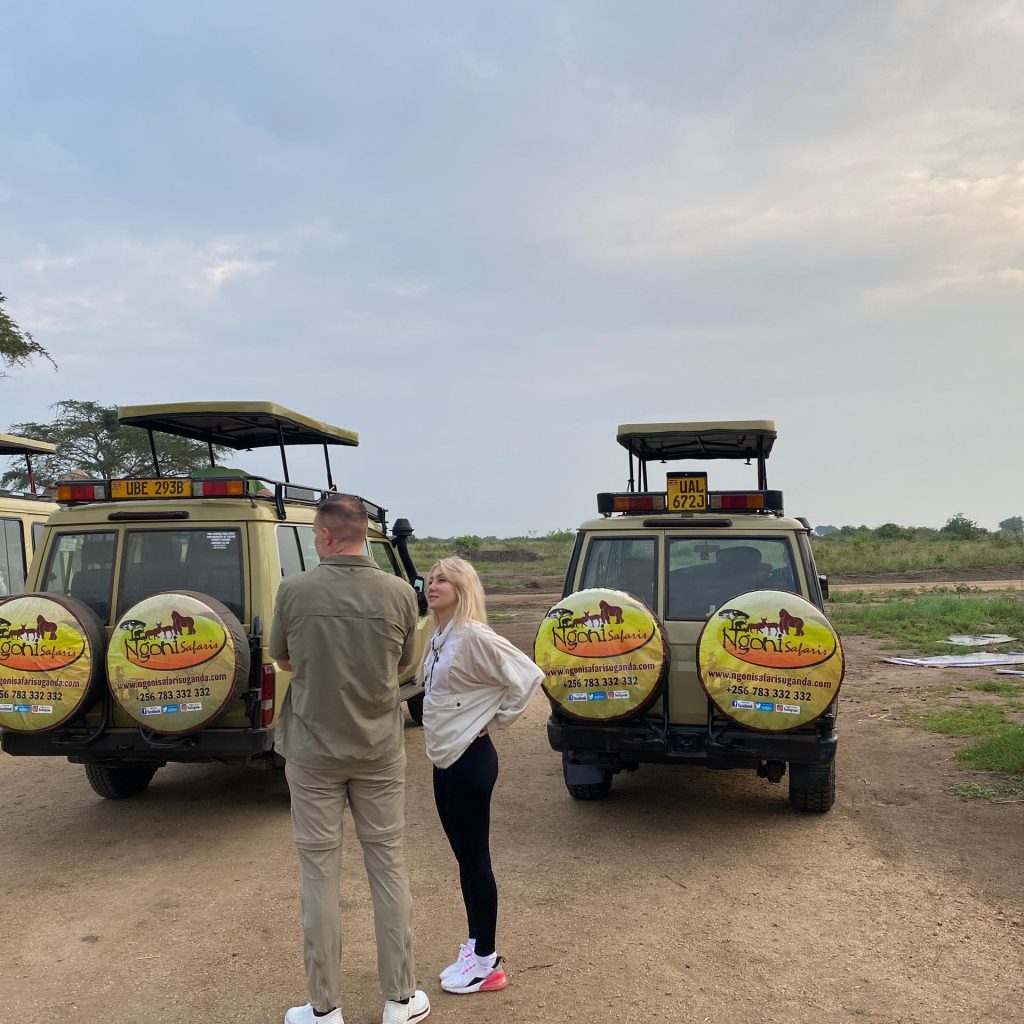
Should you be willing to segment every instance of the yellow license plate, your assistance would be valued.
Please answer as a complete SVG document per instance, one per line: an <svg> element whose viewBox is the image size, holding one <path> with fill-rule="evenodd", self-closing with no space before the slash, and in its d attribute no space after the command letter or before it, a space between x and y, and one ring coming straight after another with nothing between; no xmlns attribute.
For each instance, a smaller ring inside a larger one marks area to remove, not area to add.
<svg viewBox="0 0 1024 1024"><path fill-rule="evenodd" d="M117 500L134 500L187 497L192 497L192 480L186 479L162 478L164 479L146 479L112 480L110 484L111 498Z"/></svg>
<svg viewBox="0 0 1024 1024"><path fill-rule="evenodd" d="M708 506L707 489L707 473L668 473L667 478L667 499L668 509L672 511L696 511L705 510Z"/></svg>

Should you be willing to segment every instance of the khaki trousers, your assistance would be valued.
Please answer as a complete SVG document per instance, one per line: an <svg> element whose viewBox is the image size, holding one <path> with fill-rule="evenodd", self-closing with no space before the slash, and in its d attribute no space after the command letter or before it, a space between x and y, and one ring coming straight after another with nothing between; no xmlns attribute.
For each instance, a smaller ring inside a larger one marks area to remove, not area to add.
<svg viewBox="0 0 1024 1024"><path fill-rule="evenodd" d="M301 908L308 999L316 1010L325 1010L341 1005L341 965L342 942L339 906L343 812L348 802L362 850L373 903L379 980L385 999L399 1000L411 996L416 988L412 946L412 903L404 853L405 749L396 758L385 762L357 765L341 762L330 768L309 768L287 762L286 775L290 790L293 834L302 871Z"/></svg>

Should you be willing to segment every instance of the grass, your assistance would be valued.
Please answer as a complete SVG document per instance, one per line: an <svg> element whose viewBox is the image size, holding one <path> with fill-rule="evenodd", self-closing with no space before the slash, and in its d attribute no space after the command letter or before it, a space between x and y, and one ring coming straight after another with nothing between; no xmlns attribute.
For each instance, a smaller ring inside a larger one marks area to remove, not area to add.
<svg viewBox="0 0 1024 1024"><path fill-rule="evenodd" d="M982 692L998 695L1014 697L1024 694L1024 679L1020 682L985 681L969 684L969 688Z"/></svg>
<svg viewBox="0 0 1024 1024"><path fill-rule="evenodd" d="M992 534L968 540L953 539L936 532L921 531L911 539L886 539L870 536L841 536L832 534L824 538L812 538L812 545L818 570L831 576L863 575L943 569L960 572L970 570L1003 571L1009 579L1024 578L1024 543L1019 536Z"/></svg>
<svg viewBox="0 0 1024 1024"><path fill-rule="evenodd" d="M1018 782L997 783L989 786L974 782L956 783L946 787L946 792L964 799L986 799L996 803L1017 802L1016 797L1024 797L1024 781Z"/></svg>
<svg viewBox="0 0 1024 1024"><path fill-rule="evenodd" d="M1024 594L984 598L965 595L928 594L909 598L854 604L830 601L829 618L839 631L890 639L921 653L957 653L967 649L941 642L953 634L1005 633L1022 639L1020 645L999 645L1003 650L1024 648Z"/></svg>

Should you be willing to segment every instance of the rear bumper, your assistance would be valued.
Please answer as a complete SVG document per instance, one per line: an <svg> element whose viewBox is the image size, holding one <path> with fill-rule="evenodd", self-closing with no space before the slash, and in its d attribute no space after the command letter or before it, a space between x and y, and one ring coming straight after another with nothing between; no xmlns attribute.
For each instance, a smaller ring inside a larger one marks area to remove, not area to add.
<svg viewBox="0 0 1024 1024"><path fill-rule="evenodd" d="M755 768L763 762L776 761L791 763L822 763L834 760L839 739L834 729L774 734L756 732L731 725L713 729L705 725L669 725L666 734L662 719L641 718L629 723L609 725L594 725L565 721L552 714L547 723L548 740L554 750L567 753L573 763L595 763L614 768L637 763L686 763L708 767L735 768Z"/></svg>
<svg viewBox="0 0 1024 1024"><path fill-rule="evenodd" d="M217 761L247 761L267 754L273 749L274 729L205 729L190 735L178 737L146 734L137 728L109 728L91 739L88 732L79 727L38 734L0 731L0 749L14 756L63 756L76 763L125 761L155 763Z"/></svg>

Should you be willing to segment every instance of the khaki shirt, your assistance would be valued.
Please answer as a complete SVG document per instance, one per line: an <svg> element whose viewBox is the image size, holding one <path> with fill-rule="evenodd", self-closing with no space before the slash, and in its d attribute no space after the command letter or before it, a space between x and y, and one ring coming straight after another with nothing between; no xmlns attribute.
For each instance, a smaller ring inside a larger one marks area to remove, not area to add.
<svg viewBox="0 0 1024 1024"><path fill-rule="evenodd" d="M403 723L400 709L398 666L410 664L415 655L415 633L418 616L415 592L407 582L380 569L371 558L363 555L329 555L315 569L283 579L277 597L270 640L270 657L291 661L293 672L275 737L275 749L288 760L307 767L326 767L341 761L378 761L397 757L403 743Z"/></svg>

